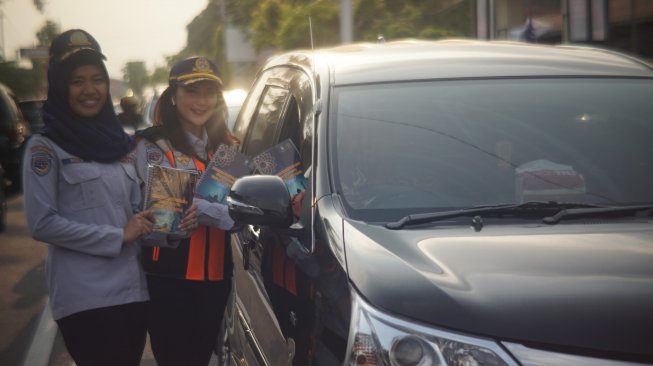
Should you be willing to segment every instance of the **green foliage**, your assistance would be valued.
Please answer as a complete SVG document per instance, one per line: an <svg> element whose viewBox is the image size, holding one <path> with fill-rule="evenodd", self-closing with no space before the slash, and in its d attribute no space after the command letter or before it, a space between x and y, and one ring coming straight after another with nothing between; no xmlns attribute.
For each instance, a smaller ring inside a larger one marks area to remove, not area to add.
<svg viewBox="0 0 653 366"><path fill-rule="evenodd" d="M248 37L255 49L259 51L268 48L283 50L310 47L309 16L312 20L314 44L316 48L340 44L340 0L209 0L207 7L187 26L188 38L186 47L179 53L167 58L168 66L186 57L197 55L206 56L216 61L220 66L223 79L228 83L230 71L226 58L224 31L228 25L240 28ZM471 36L472 29L474 0L352 0L354 16L354 41L375 41L380 34L387 40L402 38L425 38L430 39Z"/></svg>
<svg viewBox="0 0 653 366"><path fill-rule="evenodd" d="M38 11L42 13L44 11L44 7L45 5L43 0L33 0L34 5L37 9Z"/></svg>
<svg viewBox="0 0 653 366"><path fill-rule="evenodd" d="M227 4L227 14L233 22L250 33L250 39L256 50L271 47L283 50L307 47L310 43L308 32L308 15L312 19L315 43L317 47L327 46L340 43L340 0L273 0L253 1L229 0ZM462 37L471 35L472 10L473 0L406 0L402 1L384 0L354 0L354 41L375 41L380 34L388 40L402 38L423 38L434 39L448 37Z"/></svg>
<svg viewBox="0 0 653 366"><path fill-rule="evenodd" d="M188 24L187 28L188 34L186 47L177 54L167 58L168 67L181 60L193 56L204 56L215 61L218 65L222 66L220 70L223 80L229 80L229 71L222 65L226 65L226 49L224 41L224 27L220 11L219 0L210 0L206 8Z"/></svg>
<svg viewBox="0 0 653 366"><path fill-rule="evenodd" d="M54 38L61 33L61 30L59 24L55 22L50 20L46 20L45 24L37 31L36 35L38 42L39 46L49 46Z"/></svg>
<svg viewBox="0 0 653 366"><path fill-rule="evenodd" d="M270 47L276 45L277 41L277 31L279 27L279 23L284 13L284 6L281 0L267 0L260 2L259 6L253 9L250 23L253 35L251 39L252 44L255 49L260 50L266 47Z"/></svg>
<svg viewBox="0 0 653 366"><path fill-rule="evenodd" d="M129 86L132 90L134 94L140 97L143 93L144 88L149 84L149 79L147 70L143 61L134 61L126 63L123 69L124 80Z"/></svg>
<svg viewBox="0 0 653 366"><path fill-rule="evenodd" d="M360 0L355 3L355 37L362 41L374 41L380 33L387 40L406 38L418 38L435 39L451 37L463 37L471 35L471 24L473 17L471 10L472 0L429 0L425 1L411 0L401 2L377 0Z"/></svg>
<svg viewBox="0 0 653 366"><path fill-rule="evenodd" d="M149 78L150 84L151 85L163 84L167 84L168 80L169 72L167 67L157 67L152 73Z"/></svg>

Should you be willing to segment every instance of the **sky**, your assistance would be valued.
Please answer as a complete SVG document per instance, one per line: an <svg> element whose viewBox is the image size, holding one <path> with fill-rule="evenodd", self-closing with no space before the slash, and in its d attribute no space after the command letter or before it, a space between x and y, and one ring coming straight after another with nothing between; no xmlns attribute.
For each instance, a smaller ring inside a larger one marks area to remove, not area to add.
<svg viewBox="0 0 653 366"><path fill-rule="evenodd" d="M37 44L36 33L48 19L58 23L62 31L74 28L81 28L90 33L99 43L107 59L106 64L111 78L122 79L122 69L127 61L144 61L149 72L157 66L165 66L165 56L176 54L186 45L187 34L186 27L208 4L208 0L45 0L45 8L43 14L39 13L31 0L2 0L0 7L3 15L1 24L4 44L6 59L15 60L18 49L32 47Z"/></svg>

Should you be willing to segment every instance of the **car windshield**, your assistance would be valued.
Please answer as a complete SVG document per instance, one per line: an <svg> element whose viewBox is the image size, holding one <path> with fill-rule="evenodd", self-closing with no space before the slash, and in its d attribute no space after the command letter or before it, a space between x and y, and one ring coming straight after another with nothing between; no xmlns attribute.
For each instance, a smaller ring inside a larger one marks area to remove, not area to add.
<svg viewBox="0 0 653 366"><path fill-rule="evenodd" d="M332 114L335 124L335 186L342 197L350 217L368 221L396 220L407 214L434 212L479 206L536 201L550 201L605 205L645 204L653 202L653 104L649 98L653 93L653 79L586 78L539 78L448 81L427 81L338 87L333 92Z"/></svg>

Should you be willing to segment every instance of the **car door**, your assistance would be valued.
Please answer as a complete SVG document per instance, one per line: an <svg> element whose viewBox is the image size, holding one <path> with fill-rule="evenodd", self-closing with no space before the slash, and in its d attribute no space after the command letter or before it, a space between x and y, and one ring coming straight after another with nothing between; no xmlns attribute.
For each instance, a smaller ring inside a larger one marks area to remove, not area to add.
<svg viewBox="0 0 653 366"><path fill-rule="evenodd" d="M306 339L298 340L296 334L289 330L297 325L297 311L291 312L285 305L285 287L278 281L279 268L275 268L274 256L278 257L281 246L288 238L280 236L269 228L248 226L232 235L234 268L233 307L233 323L237 337L232 335L232 353L249 364L288 365L292 364L298 342L304 354ZM242 142L242 151L251 158L284 140L290 138L299 150L305 167L310 166L310 149L311 133L302 131L312 129L312 93L308 76L300 70L292 68L276 68L264 73L254 85L251 93L259 93L258 97L250 94L243 108L243 112L234 130ZM302 324L308 324L302 315Z"/></svg>

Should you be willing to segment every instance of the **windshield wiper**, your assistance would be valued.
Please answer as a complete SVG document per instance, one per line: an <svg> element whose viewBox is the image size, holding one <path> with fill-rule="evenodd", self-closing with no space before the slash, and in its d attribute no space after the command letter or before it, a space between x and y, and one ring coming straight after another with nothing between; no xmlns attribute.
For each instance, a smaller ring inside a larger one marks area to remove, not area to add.
<svg viewBox="0 0 653 366"><path fill-rule="evenodd" d="M603 206L580 203L561 203L552 201L548 202L536 201L530 201L525 203L515 204L503 204L484 206L478 206L457 210L428 213L411 214L404 217L395 222L386 223L385 227L389 229L397 230L402 228L406 225L413 225L438 221L446 219L464 216L483 214L509 214L517 212L524 213L532 213L544 211L560 210L567 211L571 209L602 209L607 207Z"/></svg>
<svg viewBox="0 0 653 366"><path fill-rule="evenodd" d="M571 208L562 210L552 216L544 217L542 221L546 224L552 225L556 224L564 218L568 218L591 215L597 215L609 213L616 213L635 212L649 210L653 210L653 205L633 205L629 206L616 206L606 207L584 208Z"/></svg>

